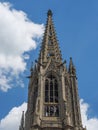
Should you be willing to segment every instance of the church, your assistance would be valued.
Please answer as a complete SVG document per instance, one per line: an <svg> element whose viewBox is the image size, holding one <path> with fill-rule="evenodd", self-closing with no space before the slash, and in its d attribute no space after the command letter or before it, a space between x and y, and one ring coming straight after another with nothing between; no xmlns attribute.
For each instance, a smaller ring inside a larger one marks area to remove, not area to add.
<svg viewBox="0 0 98 130"><path fill-rule="evenodd" d="M83 128L80 109L79 99L77 81L76 70L71 57L70 60L69 66L67 69L66 65L66 61L63 61L62 56L56 36L56 34L52 18L53 14L51 10L48 10L47 15L47 20L45 28L45 30L43 38L41 45L40 53L38 58L35 62L35 66L31 66L31 75L29 76L28 97L27 106L27 110L25 114L23 112L20 125L19 130L86 130L86 128Z"/></svg>

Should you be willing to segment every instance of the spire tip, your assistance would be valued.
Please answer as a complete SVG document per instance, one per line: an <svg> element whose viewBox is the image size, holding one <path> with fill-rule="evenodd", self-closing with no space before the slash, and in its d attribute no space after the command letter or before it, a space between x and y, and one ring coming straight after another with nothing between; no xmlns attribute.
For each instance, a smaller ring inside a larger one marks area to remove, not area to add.
<svg viewBox="0 0 98 130"><path fill-rule="evenodd" d="M52 16L53 14L51 10L49 9L47 13L47 16Z"/></svg>
<svg viewBox="0 0 98 130"><path fill-rule="evenodd" d="M70 57L70 60L72 60L72 57Z"/></svg>

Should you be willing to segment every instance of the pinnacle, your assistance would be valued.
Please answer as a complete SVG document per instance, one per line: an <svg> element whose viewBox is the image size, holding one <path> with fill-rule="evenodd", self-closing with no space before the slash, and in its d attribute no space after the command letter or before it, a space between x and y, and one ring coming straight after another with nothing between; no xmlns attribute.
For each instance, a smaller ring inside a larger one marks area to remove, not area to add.
<svg viewBox="0 0 98 130"><path fill-rule="evenodd" d="M47 16L52 16L53 14L51 10L49 9L47 13Z"/></svg>
<svg viewBox="0 0 98 130"><path fill-rule="evenodd" d="M70 56L70 65L74 66L73 65L72 56L71 58Z"/></svg>
<svg viewBox="0 0 98 130"><path fill-rule="evenodd" d="M72 57L70 57L69 69L69 73L76 75L76 70L72 60Z"/></svg>

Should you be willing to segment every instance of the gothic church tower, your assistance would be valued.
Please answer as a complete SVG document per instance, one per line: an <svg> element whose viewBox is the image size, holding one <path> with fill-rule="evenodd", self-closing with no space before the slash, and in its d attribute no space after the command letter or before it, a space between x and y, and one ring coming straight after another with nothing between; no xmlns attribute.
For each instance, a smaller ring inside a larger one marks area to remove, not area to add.
<svg viewBox="0 0 98 130"><path fill-rule="evenodd" d="M86 130L82 125L81 117L79 100L77 84L76 71L72 61L72 58L70 58L69 69L66 68L65 62L62 61L62 57L61 52L59 48L58 42L56 37L56 33L54 27L52 19L52 12L50 9L47 14L47 21L43 38L40 52L38 60L36 60L36 63L34 67L31 67L31 73L28 90L28 103L27 110L25 116L25 126L24 123L24 119L22 114L22 117L20 129L21 130Z"/></svg>

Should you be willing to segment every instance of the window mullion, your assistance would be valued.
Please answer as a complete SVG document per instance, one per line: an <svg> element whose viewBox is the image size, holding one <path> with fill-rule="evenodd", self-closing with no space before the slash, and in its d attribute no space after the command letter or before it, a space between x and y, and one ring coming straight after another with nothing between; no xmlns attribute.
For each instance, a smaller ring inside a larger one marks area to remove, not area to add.
<svg viewBox="0 0 98 130"><path fill-rule="evenodd" d="M55 102L54 91L54 79L53 82L53 102Z"/></svg>
<svg viewBox="0 0 98 130"><path fill-rule="evenodd" d="M50 103L50 78L49 80L49 92L48 90L49 101Z"/></svg>

